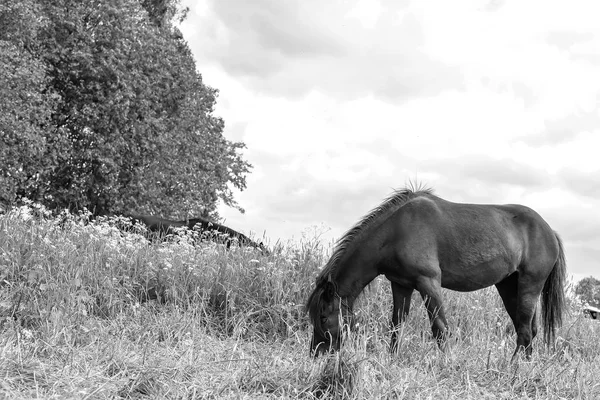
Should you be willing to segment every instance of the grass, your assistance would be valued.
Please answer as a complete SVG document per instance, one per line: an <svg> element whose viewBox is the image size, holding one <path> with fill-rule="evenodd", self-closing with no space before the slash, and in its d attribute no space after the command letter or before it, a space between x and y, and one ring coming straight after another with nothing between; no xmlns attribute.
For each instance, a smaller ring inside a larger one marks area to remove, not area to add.
<svg viewBox="0 0 600 400"><path fill-rule="evenodd" d="M136 232L124 232L114 227L122 222L103 220L88 224L86 216L61 215L53 218L40 206L29 205L0 216L0 398L21 399L116 399L239 399L291 398L420 399L543 399L600 398L600 323L582 318L577 301L569 299L570 310L553 349L548 350L536 338L533 360L509 363L515 343L514 332L497 294L492 288L472 293L445 292L446 311L453 335L442 353L432 340L424 308L418 295L413 298L412 312L402 329L399 352L391 356L388 351L391 298L388 282L378 278L357 303L358 330L349 336L341 353L316 360L307 357L311 331L302 307L329 249L314 238L279 246L267 257L251 249L227 249L215 243L195 243L197 238L185 235L164 243L150 243Z"/></svg>

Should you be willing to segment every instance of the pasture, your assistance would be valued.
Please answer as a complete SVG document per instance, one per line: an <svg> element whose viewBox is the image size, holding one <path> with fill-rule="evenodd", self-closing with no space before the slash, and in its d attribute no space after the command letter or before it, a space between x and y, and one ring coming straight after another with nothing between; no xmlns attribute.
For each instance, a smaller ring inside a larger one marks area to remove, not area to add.
<svg viewBox="0 0 600 400"><path fill-rule="evenodd" d="M436 399L592 399L600 397L600 323L583 317L578 303L569 295L566 322L558 331L555 349L545 350L540 336L535 340L532 360L519 359L514 365L510 363L515 341L512 324L494 287L471 293L443 292L451 335L444 353L435 344L423 304L417 295L406 323L401 327L398 354L389 355L391 296L388 282L381 277L372 283L355 305L359 327L347 340L340 353L314 360L308 354L311 331L303 306L332 248L315 238L303 238L295 243L277 244L268 257L251 248L231 248L209 242L193 245L193 238L182 236L170 242L151 244L138 233L119 231L110 220L84 224L84 218L67 214L52 218L40 207L30 205L0 216L0 398L165 399L279 398ZM568 264L568 237L564 238Z"/></svg>

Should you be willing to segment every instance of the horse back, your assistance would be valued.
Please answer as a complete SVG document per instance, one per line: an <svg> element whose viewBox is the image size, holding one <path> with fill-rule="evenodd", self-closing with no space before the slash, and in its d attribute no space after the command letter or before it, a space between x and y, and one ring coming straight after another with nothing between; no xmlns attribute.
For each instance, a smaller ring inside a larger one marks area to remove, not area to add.
<svg viewBox="0 0 600 400"><path fill-rule="evenodd" d="M171 228L178 228L187 225L183 222L170 220L163 218L155 216L147 215L132 215L131 218L138 221L143 223L148 229L153 232L157 232L161 234L166 234L171 233Z"/></svg>
<svg viewBox="0 0 600 400"><path fill-rule="evenodd" d="M554 234L546 222L532 209L519 205L490 205L453 203L432 195L414 198L401 207L390 219L393 227L386 230L393 233L398 261L408 269L424 274L441 274L443 286L456 290L476 290L498 282L519 269L527 266L536 257L549 260L555 260L558 254L558 248ZM555 262L547 261L550 266Z"/></svg>

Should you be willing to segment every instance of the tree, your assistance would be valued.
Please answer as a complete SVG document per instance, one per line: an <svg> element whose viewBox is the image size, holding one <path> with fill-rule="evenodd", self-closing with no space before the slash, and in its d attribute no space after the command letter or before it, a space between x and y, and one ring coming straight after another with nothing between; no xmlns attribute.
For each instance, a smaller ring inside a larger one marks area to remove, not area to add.
<svg viewBox="0 0 600 400"><path fill-rule="evenodd" d="M47 146L45 133L48 128L56 99L54 92L47 87L48 80L45 74L45 65L39 58L39 48L36 37L40 29L44 27L46 20L39 18L40 8L33 0L26 0L18 2L8 2L0 4L0 202L11 203L20 195L36 200L44 169L48 166L44 157Z"/></svg>
<svg viewBox="0 0 600 400"><path fill-rule="evenodd" d="M178 0L113 0L81 2L77 0L27 0L35 5L34 19L46 21L31 35L38 50L31 65L40 65L39 78L32 83L40 93L51 97L52 101L40 101L45 108L31 124L38 129L33 137L40 142L33 153L41 163L35 164L27 177L16 183L15 194L39 201L52 208L89 209L98 214L122 212L151 212L174 217L214 212L218 199L241 210L233 197L230 185L243 190L246 184L245 177L252 167L239 154L244 144L227 141L223 136L224 121L212 114L218 91L205 85L196 69L191 51L171 21L183 18L185 11L178 10ZM30 161L16 163L18 148L11 141L7 147L11 149L10 161L2 164L11 166L11 177ZM24 105L7 105L22 113Z"/></svg>
<svg viewBox="0 0 600 400"><path fill-rule="evenodd" d="M575 293L583 302L595 307L600 307L600 280L599 280L591 276L581 279L577 284L575 288Z"/></svg>
<svg viewBox="0 0 600 400"><path fill-rule="evenodd" d="M172 30L176 37L180 38L182 37L179 32L172 23L175 22L181 22L185 19L189 9L187 8L181 8L180 0L140 0L142 7L146 10L151 21L160 28L168 27Z"/></svg>

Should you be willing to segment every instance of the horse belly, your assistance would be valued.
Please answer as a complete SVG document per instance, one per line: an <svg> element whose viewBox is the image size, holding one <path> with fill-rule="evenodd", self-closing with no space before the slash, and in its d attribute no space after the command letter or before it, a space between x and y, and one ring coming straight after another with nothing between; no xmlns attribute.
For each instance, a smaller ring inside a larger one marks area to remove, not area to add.
<svg viewBox="0 0 600 400"><path fill-rule="evenodd" d="M451 265L441 268L442 274L442 287L452 290L465 292L477 290L493 285L501 281L516 271L516 265L512 265L502 258L498 258L487 262L476 265L460 266Z"/></svg>

